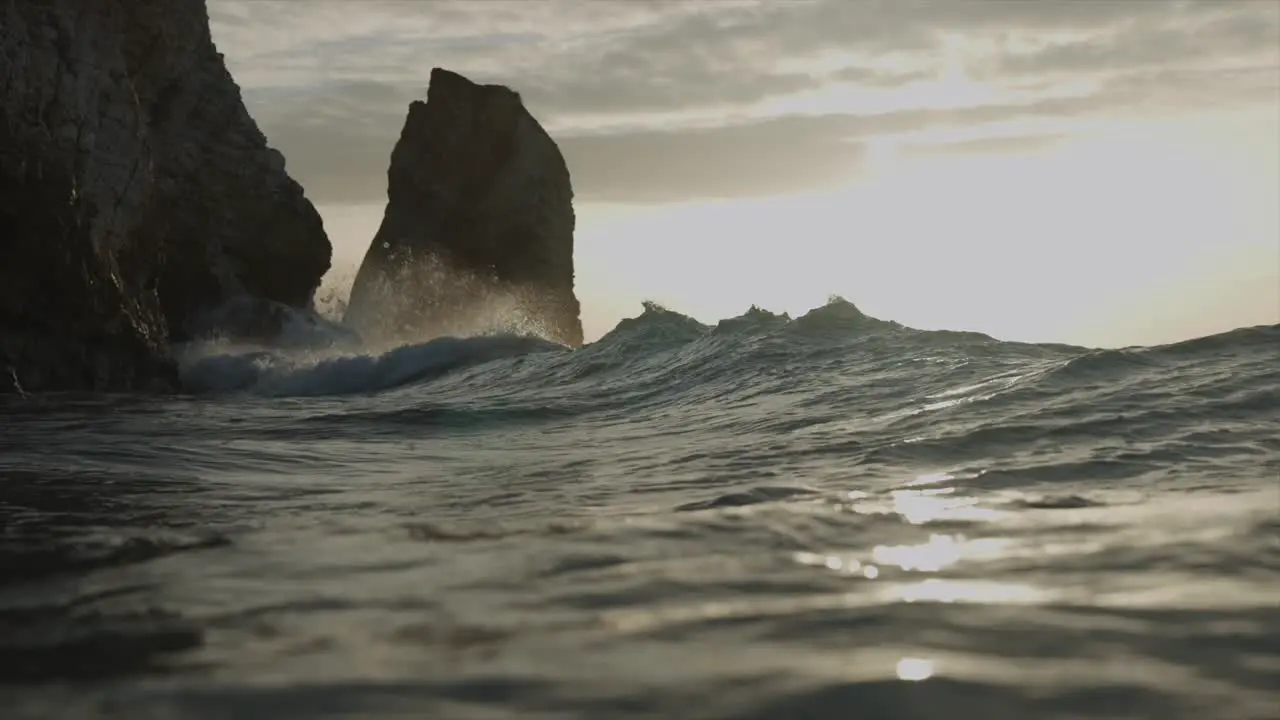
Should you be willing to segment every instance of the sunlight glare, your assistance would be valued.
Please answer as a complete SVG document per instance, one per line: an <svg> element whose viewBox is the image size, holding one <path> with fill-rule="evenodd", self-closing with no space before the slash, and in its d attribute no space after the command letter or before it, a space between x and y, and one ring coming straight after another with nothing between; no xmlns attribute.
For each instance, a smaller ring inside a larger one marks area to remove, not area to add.
<svg viewBox="0 0 1280 720"><path fill-rule="evenodd" d="M864 514L897 514L911 524L919 525L941 521L992 521L1002 516L1001 512L979 506L979 499L971 497L947 497L955 493L955 487L915 490L896 490L891 492L891 504L887 506L877 503L859 502L849 507L853 512Z"/></svg>
<svg viewBox="0 0 1280 720"><path fill-rule="evenodd" d="M935 671L933 661L927 659L910 657L904 657L897 662L896 669L896 674L899 679L906 681L921 681L932 677Z"/></svg>
<svg viewBox="0 0 1280 720"><path fill-rule="evenodd" d="M954 475L947 473L931 473L916 476L912 481L906 483L907 487L914 487L926 485L934 485L949 482L955 479Z"/></svg>
<svg viewBox="0 0 1280 720"><path fill-rule="evenodd" d="M1001 556L1004 549L1009 543L1007 539L993 538L970 541L958 535L933 534L927 543L915 545L900 545L896 546L878 545L873 549L872 556L878 564L895 566L905 571L936 572L957 563L962 559L988 559Z"/></svg>
<svg viewBox="0 0 1280 720"><path fill-rule="evenodd" d="M926 602L949 604L963 603L974 604L1029 604L1043 601L1044 594L1031 586L990 581L968 581L931 578L922 582L887 586L884 590L890 600L909 603Z"/></svg>
<svg viewBox="0 0 1280 720"><path fill-rule="evenodd" d="M826 554L800 551L793 554L793 560L798 564L817 567L823 567L844 574L854 574L863 568L860 561L852 557L839 554Z"/></svg>
<svg viewBox="0 0 1280 720"><path fill-rule="evenodd" d="M990 126L967 128L968 138L868 136L872 168L851 168L847 185L783 196L623 209L582 207L579 283L588 335L605 332L648 296L707 323L737 315L753 304L796 316L822 304L831 292L843 292L868 314L923 329L974 330L1006 339L1113 345L1159 342L1280 319L1279 213L1275 211L1280 174L1275 168L1274 112L1234 119L1208 115L1197 120L1153 122L1060 118L1051 123L1012 124L992 136ZM919 152L925 139L986 142L973 152L957 147ZM732 237L733 270L726 272L726 242ZM1052 143L1016 142L1048 137Z"/></svg>

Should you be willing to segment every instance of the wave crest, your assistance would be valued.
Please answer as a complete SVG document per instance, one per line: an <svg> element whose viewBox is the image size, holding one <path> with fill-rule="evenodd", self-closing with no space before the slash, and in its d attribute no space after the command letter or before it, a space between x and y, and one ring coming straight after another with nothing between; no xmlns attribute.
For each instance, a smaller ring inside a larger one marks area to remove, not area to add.
<svg viewBox="0 0 1280 720"><path fill-rule="evenodd" d="M643 301L640 315L624 319L597 341L573 352L527 328L494 325L469 336L447 336L373 347L332 315L341 308L328 297L314 313L273 307L274 337L269 343L232 343L214 334L176 348L186 390L198 394L248 392L272 396L371 393L432 380L459 369L535 353L559 351L572 360L546 367L548 382L578 382L596 374L641 366L670 382L687 383L707 374L740 373L732 364L787 363L810 347L881 357L886 354L902 358L935 354L944 346L966 355L1011 351L1047 359L1062 358L1050 375L1058 381L1096 380L1142 370L1192 354L1221 352L1223 348L1273 348L1280 326L1247 328L1167 346L1108 350L1004 342L979 333L919 330L869 316L843 297L833 296L823 305L795 318L753 305L741 315L708 325L652 300ZM230 305L213 318L212 326L236 327L255 307ZM518 373L525 382L538 382L533 376ZM518 379L495 376L494 382Z"/></svg>
<svg viewBox="0 0 1280 720"><path fill-rule="evenodd" d="M497 335L466 338L444 337L422 343L401 346L381 353L320 353L308 351L291 352L272 349L242 349L232 352L212 353L203 348L194 349L179 362L183 384L189 391L200 394L213 393L250 392L274 396L336 395L375 392L407 384L433 379L457 369L536 352L564 350L563 346L535 337L511 335Z"/></svg>

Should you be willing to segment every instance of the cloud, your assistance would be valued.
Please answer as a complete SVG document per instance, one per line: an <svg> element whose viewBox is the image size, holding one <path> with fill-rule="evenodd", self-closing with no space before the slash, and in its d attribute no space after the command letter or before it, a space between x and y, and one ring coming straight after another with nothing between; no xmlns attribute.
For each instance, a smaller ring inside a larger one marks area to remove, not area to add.
<svg viewBox="0 0 1280 720"><path fill-rule="evenodd" d="M717 0L701 3L660 0L518 1L345 2L252 0L209 0L215 35L255 117L313 198L321 202L377 201L384 197L386 165L410 100L423 97L431 67L450 67L480 82L498 82L515 88L562 145L580 199L634 202L773 194L836 183L856 173L867 141L947 129L990 130L987 144L955 145L953 151L985 152L1016 147L1020 138L1059 135L1073 119L1131 113L1173 113L1280 101L1280 6L1264 2L1159 2L936 2L817 0Z"/></svg>
<svg viewBox="0 0 1280 720"><path fill-rule="evenodd" d="M980 138L947 142L933 142L910 144L900 151L913 156L932 157L954 155L997 155L1016 154L1051 146L1067 140L1067 135L1051 133L1043 133L1017 136Z"/></svg>

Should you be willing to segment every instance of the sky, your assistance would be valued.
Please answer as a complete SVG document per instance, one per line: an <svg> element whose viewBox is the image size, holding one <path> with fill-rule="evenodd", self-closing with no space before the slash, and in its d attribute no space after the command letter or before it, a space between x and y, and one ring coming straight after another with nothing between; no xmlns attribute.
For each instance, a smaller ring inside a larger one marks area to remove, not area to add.
<svg viewBox="0 0 1280 720"><path fill-rule="evenodd" d="M981 331L1003 339L1105 346L1161 344L1251 325L1280 323L1280 2L1121 0L709 0L701 3L666 0L208 0L213 33L251 113L321 213L336 250L328 284L349 282L382 217L388 160L411 100L424 98L430 70L438 66L515 89L565 154L575 191L577 288L587 340L598 337L651 299L708 323L740 314L753 304L798 315L840 294L871 315L919 328Z"/></svg>

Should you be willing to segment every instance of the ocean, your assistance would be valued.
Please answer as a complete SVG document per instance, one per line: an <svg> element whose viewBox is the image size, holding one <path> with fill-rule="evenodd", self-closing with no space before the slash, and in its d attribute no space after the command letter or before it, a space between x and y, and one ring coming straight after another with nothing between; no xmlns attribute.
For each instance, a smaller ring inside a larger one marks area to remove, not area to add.
<svg viewBox="0 0 1280 720"><path fill-rule="evenodd" d="M839 298L795 320L758 310L709 326L654 304L578 351L513 334L444 339L376 351L346 345L270 348L188 347L183 371L193 393L174 397L59 395L0 396L0 711L16 718L369 718L942 719L1125 718L1262 720L1280 716L1280 326L1248 328L1168 346L1111 350L1004 342L973 333L919 331L866 315Z"/></svg>

